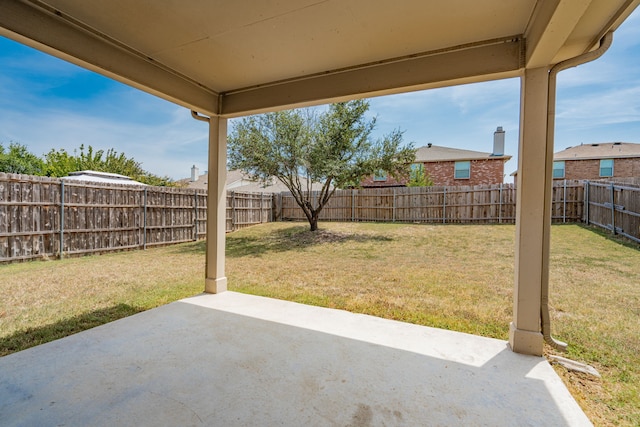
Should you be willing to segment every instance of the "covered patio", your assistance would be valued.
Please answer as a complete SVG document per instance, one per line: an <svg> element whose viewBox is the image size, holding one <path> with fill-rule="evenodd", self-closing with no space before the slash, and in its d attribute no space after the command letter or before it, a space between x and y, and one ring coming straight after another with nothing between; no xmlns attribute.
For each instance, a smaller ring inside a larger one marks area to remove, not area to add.
<svg viewBox="0 0 640 427"><path fill-rule="evenodd" d="M0 34L186 107L209 127L209 158L207 252L204 291L209 294L183 301L0 359L2 419L18 425L38 424L41 415L69 424L185 424L199 422L222 425L314 424L361 425L399 424L578 425L589 423L541 355L544 341L562 348L552 337L548 313L549 240L556 74L562 70L600 57L611 43L613 33L638 5L640 0L504 0L431 2L412 0L391 2L379 0L170 2L115 0L0 0ZM227 119L248 114L504 78L521 78L521 101L513 313L509 343L333 311L228 293L225 271L225 190ZM173 423L167 414L176 412L181 418Z"/></svg>
<svg viewBox="0 0 640 427"><path fill-rule="evenodd" d="M229 426L368 426L397 425L584 426L591 424L549 364L542 358L513 353L504 341L398 322L365 315L230 292L218 295L202 294L86 331L63 339L0 358L0 412L3 426L65 425L70 426L157 425L187 426L206 425Z"/></svg>

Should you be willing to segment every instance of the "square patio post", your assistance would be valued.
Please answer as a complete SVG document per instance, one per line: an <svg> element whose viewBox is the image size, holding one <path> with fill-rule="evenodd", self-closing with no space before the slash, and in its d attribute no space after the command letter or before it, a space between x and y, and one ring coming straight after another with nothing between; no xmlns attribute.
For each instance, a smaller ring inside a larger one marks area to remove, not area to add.
<svg viewBox="0 0 640 427"><path fill-rule="evenodd" d="M227 138L227 119L212 115L209 120L209 138L207 214L206 245L206 268L205 293L219 293L227 290L227 279L225 275L226 188L226 160Z"/></svg>
<svg viewBox="0 0 640 427"><path fill-rule="evenodd" d="M548 278L551 184L552 142L547 139L549 69L545 67L532 69L526 69L521 79L521 98L520 129L517 186L515 266L514 307L513 321L510 326L509 343L514 352L541 356L543 351L543 336L541 330L541 286Z"/></svg>

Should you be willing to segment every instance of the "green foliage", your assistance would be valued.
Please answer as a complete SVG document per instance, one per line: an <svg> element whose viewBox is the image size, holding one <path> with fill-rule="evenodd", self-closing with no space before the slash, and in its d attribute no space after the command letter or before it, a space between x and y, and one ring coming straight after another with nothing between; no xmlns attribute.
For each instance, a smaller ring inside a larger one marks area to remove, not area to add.
<svg viewBox="0 0 640 427"><path fill-rule="evenodd" d="M46 173L47 176L56 177L60 177L67 176L69 172L80 171L80 163L75 155L70 155L65 149L55 150L53 149L45 155Z"/></svg>
<svg viewBox="0 0 640 427"><path fill-rule="evenodd" d="M139 175L144 172L139 163L132 159L127 158L123 153L117 153L113 148L106 151L102 150L94 151L93 146L88 146L85 152L85 146L81 144L79 154L69 154L65 149L55 150L53 149L45 155L47 166L47 173L51 176L61 177L67 175L71 172L83 170L91 170L104 172L115 173L131 177Z"/></svg>
<svg viewBox="0 0 640 427"><path fill-rule="evenodd" d="M312 231L317 229L318 216L336 189L359 185L362 179L382 168L394 176L407 176L409 166L415 158L415 150L412 145L402 148L402 132L397 130L377 141L371 140L371 133L375 127L376 119L366 120L365 115L370 105L364 99L331 105L323 114L315 114L309 110L289 110L248 117L235 123L228 138L229 166L233 169L240 169L264 183L274 176L289 189L308 219ZM314 197L310 193L312 183L321 183L321 190Z"/></svg>
<svg viewBox="0 0 640 427"><path fill-rule="evenodd" d="M120 174L149 185L158 186L175 186L176 184L171 178L154 175L142 169L141 164L123 153L119 153L113 149L95 151L92 146L88 146L85 152L84 144L80 146L78 155L75 149L73 155L63 149L49 151L43 158L29 152L25 145L11 142L7 150L0 142L0 172L41 176L62 177L66 176L71 172L89 170Z"/></svg>
<svg viewBox="0 0 640 427"><path fill-rule="evenodd" d="M124 153L119 153L113 149L94 151L93 147L89 145L85 151L84 145L81 145L79 154L70 154L65 149L55 150L53 149L45 155L46 167L46 173L48 176L59 177L66 176L71 172L85 170L89 170L120 174L150 185L161 186L174 186L173 181L168 177L161 177L150 173L141 168L141 164L132 158L128 158Z"/></svg>
<svg viewBox="0 0 640 427"><path fill-rule="evenodd" d="M408 187L419 187L432 186L433 182L430 177L426 172L423 163L412 165L408 183L407 184Z"/></svg>
<svg viewBox="0 0 640 427"><path fill-rule="evenodd" d="M37 175L42 175L45 167L43 160L34 154L29 152L26 146L12 141L9 145L8 150L0 143L0 172L20 174Z"/></svg>

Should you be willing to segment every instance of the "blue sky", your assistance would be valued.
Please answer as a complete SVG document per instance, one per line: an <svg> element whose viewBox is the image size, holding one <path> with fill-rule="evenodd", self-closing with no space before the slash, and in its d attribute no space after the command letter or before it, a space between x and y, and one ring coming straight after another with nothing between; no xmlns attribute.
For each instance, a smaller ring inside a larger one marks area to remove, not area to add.
<svg viewBox="0 0 640 427"><path fill-rule="evenodd" d="M72 150L83 144L99 149L113 148L142 163L142 168L159 175L167 175L175 179L188 177L193 163L203 171L207 169L207 130L205 124L191 118L189 110L139 91L4 38L0 36L0 143L19 142L40 156L53 148ZM517 168L520 79L497 81L417 92L371 99L370 114L377 116L376 138L399 128L404 131L404 140L420 147L429 143L457 148L488 152L492 150L493 131L501 125L506 132L505 153L513 156L504 169L507 176ZM555 151L583 143L615 141L640 142L640 9L637 9L615 33L612 48L599 60L559 73L558 82Z"/></svg>

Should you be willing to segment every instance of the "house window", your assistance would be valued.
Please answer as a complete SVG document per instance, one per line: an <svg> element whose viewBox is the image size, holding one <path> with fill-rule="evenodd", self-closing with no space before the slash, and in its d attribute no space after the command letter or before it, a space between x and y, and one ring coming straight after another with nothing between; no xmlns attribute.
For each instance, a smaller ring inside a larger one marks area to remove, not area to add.
<svg viewBox="0 0 640 427"><path fill-rule="evenodd" d="M554 179L559 178L564 178L565 176L565 162L563 161L554 161L553 164L553 177Z"/></svg>
<svg viewBox="0 0 640 427"><path fill-rule="evenodd" d="M613 159L601 159L600 162L600 177L612 177L613 175L614 170L613 169L614 165L613 163Z"/></svg>
<svg viewBox="0 0 640 427"><path fill-rule="evenodd" d="M469 179L470 177L470 161L459 161L455 162L455 167L454 178L457 179Z"/></svg>
<svg viewBox="0 0 640 427"><path fill-rule="evenodd" d="M382 170L378 170L374 175L374 181L386 181L388 176L386 172Z"/></svg>

